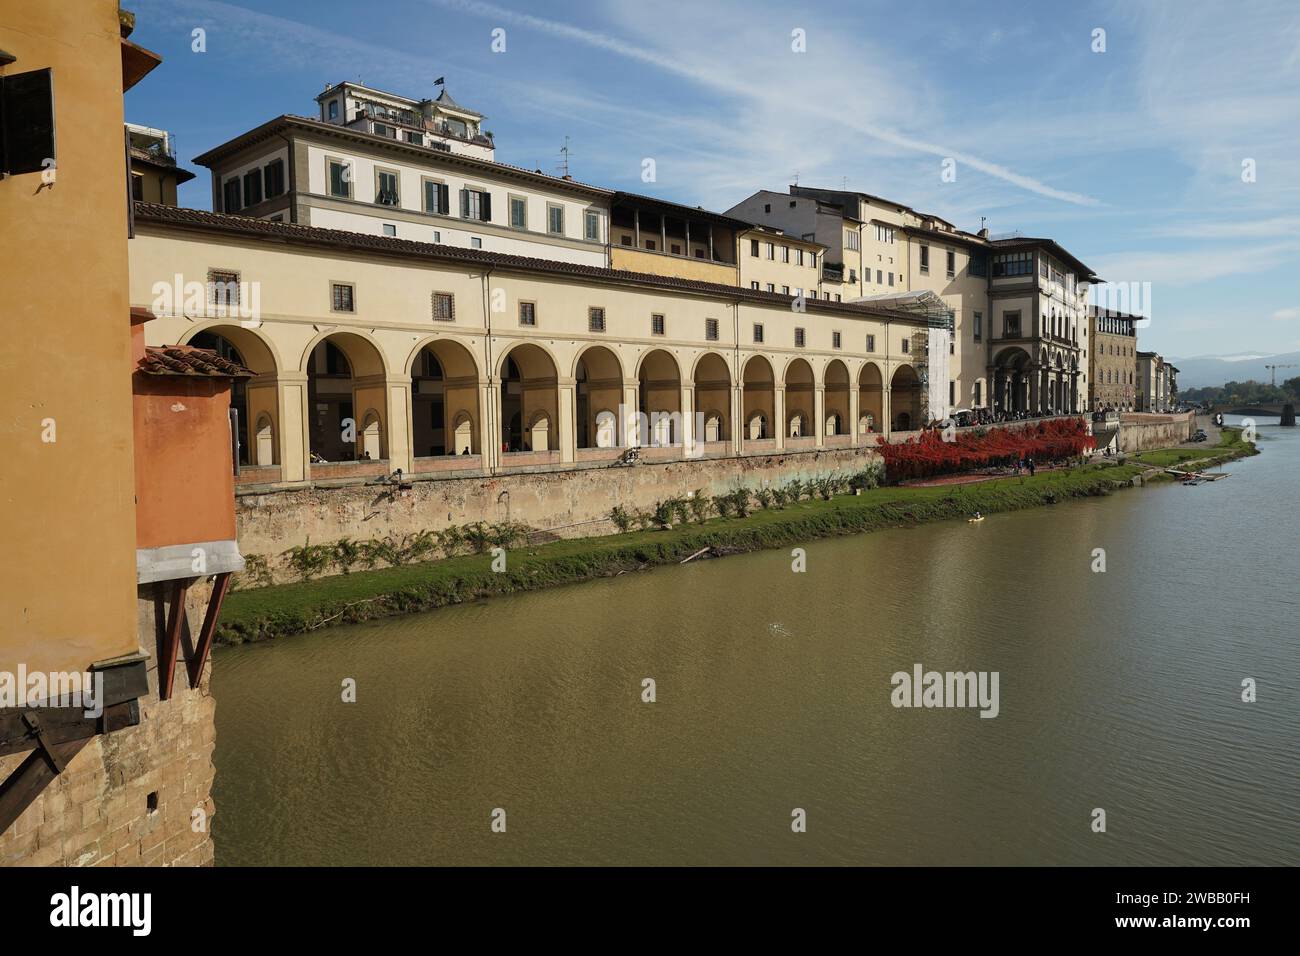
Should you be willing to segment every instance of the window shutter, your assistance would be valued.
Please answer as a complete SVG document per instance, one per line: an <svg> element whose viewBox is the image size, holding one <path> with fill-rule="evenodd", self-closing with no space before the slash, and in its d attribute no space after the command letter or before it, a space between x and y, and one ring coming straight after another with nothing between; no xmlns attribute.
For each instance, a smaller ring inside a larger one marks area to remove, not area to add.
<svg viewBox="0 0 1300 956"><path fill-rule="evenodd" d="M491 221L492 217L491 212L491 199L490 194L485 191L481 193L481 201L482 221Z"/></svg>
<svg viewBox="0 0 1300 956"><path fill-rule="evenodd" d="M449 188L444 182L437 185L437 194L438 212L444 215L449 214Z"/></svg>
<svg viewBox="0 0 1300 956"><path fill-rule="evenodd" d="M460 192L460 214L461 218L469 218L469 191L463 188Z"/></svg>

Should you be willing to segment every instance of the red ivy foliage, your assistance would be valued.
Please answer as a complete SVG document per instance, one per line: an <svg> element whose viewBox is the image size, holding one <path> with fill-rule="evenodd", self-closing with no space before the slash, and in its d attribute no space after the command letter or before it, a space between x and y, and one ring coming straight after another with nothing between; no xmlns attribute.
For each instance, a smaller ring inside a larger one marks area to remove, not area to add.
<svg viewBox="0 0 1300 956"><path fill-rule="evenodd" d="M981 434L975 431L960 433L953 442L943 442L941 430L929 430L900 444L887 444L882 435L878 440L878 450L884 459L887 479L892 482L967 471L998 465L1011 466L1023 459L1032 457L1037 465L1078 456L1095 447L1095 439L1087 433L1087 425L1079 418L1049 420L1018 427L989 428Z"/></svg>

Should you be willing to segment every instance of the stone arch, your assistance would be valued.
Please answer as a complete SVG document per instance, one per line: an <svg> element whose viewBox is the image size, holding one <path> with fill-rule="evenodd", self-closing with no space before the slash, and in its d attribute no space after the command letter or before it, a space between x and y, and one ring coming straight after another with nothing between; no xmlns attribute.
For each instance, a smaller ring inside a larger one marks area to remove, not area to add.
<svg viewBox="0 0 1300 956"><path fill-rule="evenodd" d="M744 442L772 438L775 406L775 378L771 363L762 355L753 355L744 364L741 375L743 402Z"/></svg>
<svg viewBox="0 0 1300 956"><path fill-rule="evenodd" d="M617 412L624 399L624 372L622 363L615 351L605 346L592 344L586 347L575 357L573 365L575 414L575 440L577 448L617 447L620 443L617 431ZM602 440L610 440L609 433L601 431L603 416L611 416L615 419L612 440L609 444L602 444Z"/></svg>
<svg viewBox="0 0 1300 956"><path fill-rule="evenodd" d="M815 427L812 413L815 407L814 393L815 389L812 367L808 361L800 357L790 359L785 368L782 380L785 387L785 420L783 424L785 435L790 438L811 437L815 435Z"/></svg>
<svg viewBox="0 0 1300 956"><path fill-rule="evenodd" d="M507 452L555 450L558 446L558 381L557 366L550 352L536 343L527 342L514 345L503 354L498 367L501 375L500 400L502 413L500 425L502 448ZM545 447L538 447L544 439Z"/></svg>
<svg viewBox="0 0 1300 956"><path fill-rule="evenodd" d="M919 378L913 366L905 363L898 366L891 375L890 390L890 404L893 421L892 429L896 431L906 431L921 428L925 424L921 420L921 387Z"/></svg>
<svg viewBox="0 0 1300 956"><path fill-rule="evenodd" d="M232 382L230 406L236 413L240 464L244 466L268 466L280 464L279 435L280 414L277 384L277 375L282 366L274 344L259 331L236 324L208 322L187 331L177 344L209 349L248 368L255 376L250 379L236 379ZM269 423L269 432L263 430Z"/></svg>
<svg viewBox="0 0 1300 956"><path fill-rule="evenodd" d="M372 338L362 333L338 330L318 335L304 352L301 366L307 375L309 449L315 460L327 462L363 460L386 460L388 451L386 366L383 354ZM373 415L372 420L358 414L359 409Z"/></svg>
<svg viewBox="0 0 1300 956"><path fill-rule="evenodd" d="M825 426L824 435L829 437L848 433L847 424L850 419L850 379L848 369L844 362L838 359L833 359L826 366L823 373Z"/></svg>
<svg viewBox="0 0 1300 956"><path fill-rule="evenodd" d="M659 447L677 445L682 441L681 377L678 363L670 353L663 349L652 349L643 354L637 364L639 411L645 416L641 444Z"/></svg>
<svg viewBox="0 0 1300 956"><path fill-rule="evenodd" d="M418 344L408 360L407 369L411 377L411 407L412 451L416 458L481 454L482 450L478 426L481 420L480 396L480 372L474 355L464 344L455 340L431 336Z"/></svg>
<svg viewBox="0 0 1300 956"><path fill-rule="evenodd" d="M992 379L990 383L990 406L1006 412L1028 409L1030 398L1030 376L1033 364L1029 353L1019 346L1011 346L998 351L993 358Z"/></svg>
<svg viewBox="0 0 1300 956"><path fill-rule="evenodd" d="M697 358L692 373L694 396L693 408L704 411L704 442L725 442L731 440L731 402L732 388L729 368L725 360L716 352L705 352Z"/></svg>

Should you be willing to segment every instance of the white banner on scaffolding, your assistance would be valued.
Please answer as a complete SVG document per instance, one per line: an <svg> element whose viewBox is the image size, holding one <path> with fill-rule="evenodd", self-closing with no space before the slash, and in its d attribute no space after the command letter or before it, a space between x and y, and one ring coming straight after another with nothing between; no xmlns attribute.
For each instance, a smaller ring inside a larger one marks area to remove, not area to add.
<svg viewBox="0 0 1300 956"><path fill-rule="evenodd" d="M928 353L927 357L928 373L927 412L929 419L941 421L947 418L951 410L948 401L948 395L950 376L950 344L953 336L948 329L931 327L928 331Z"/></svg>

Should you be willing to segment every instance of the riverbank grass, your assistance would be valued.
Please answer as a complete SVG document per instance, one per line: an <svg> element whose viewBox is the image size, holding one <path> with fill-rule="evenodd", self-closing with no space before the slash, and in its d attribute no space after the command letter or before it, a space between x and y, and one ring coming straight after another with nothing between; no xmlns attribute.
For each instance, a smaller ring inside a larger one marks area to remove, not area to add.
<svg viewBox="0 0 1300 956"><path fill-rule="evenodd" d="M226 598L217 634L219 643L236 644L315 630L324 627L431 609L492 596L578 582L680 562L702 550L717 556L804 544L813 540L938 520L966 518L975 512L992 514L1106 494L1134 483L1134 478L1162 479L1160 451L1127 458L1126 462L1096 461L1072 468L962 485L877 488L824 500L802 500L779 509L756 509L745 517L720 517L653 530L567 540L509 550L504 571L493 571L491 553L458 556L432 562L357 572L308 581L234 592ZM1224 429L1220 445L1207 449L1169 449L1180 456L1187 452L1203 466L1258 452L1252 444L1241 440L1239 431Z"/></svg>

